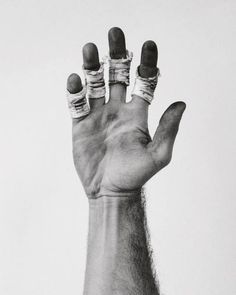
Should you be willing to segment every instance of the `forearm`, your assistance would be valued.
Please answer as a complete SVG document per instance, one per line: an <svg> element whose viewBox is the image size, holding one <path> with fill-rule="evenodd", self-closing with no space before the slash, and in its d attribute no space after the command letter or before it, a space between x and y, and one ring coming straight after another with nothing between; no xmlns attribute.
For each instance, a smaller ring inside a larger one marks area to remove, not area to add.
<svg viewBox="0 0 236 295"><path fill-rule="evenodd" d="M155 278L153 274L146 227L145 211L142 197L140 195L132 198L120 197L113 198L104 196L96 200L89 200L89 229L88 242L87 263L85 281L84 295L110 295L114 294L121 295L127 295L131 294L142 295L155 295L159 294Z"/></svg>

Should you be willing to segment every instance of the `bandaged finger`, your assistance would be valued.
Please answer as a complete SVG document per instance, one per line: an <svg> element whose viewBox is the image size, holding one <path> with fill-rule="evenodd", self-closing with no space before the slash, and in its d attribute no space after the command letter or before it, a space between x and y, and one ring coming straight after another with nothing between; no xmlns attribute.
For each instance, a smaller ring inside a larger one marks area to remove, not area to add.
<svg viewBox="0 0 236 295"><path fill-rule="evenodd" d="M100 67L97 71L95 70L91 70L83 69L84 71L86 83L87 91L87 98L92 99L98 99L104 97L106 92L105 84L104 79L104 63L102 62L100 63Z"/></svg>
<svg viewBox="0 0 236 295"><path fill-rule="evenodd" d="M67 89L67 98L69 110L72 118L80 118L85 116L89 113L90 109L86 99L86 86L84 86L82 90L80 92L73 94L71 94Z"/></svg>
<svg viewBox="0 0 236 295"><path fill-rule="evenodd" d="M130 81L129 75L130 71L130 67L133 56L133 53L127 50L127 54L126 58L117 59L113 59L109 57L108 56L109 68L109 85L111 85L119 83L123 84L127 86L129 85Z"/></svg>
<svg viewBox="0 0 236 295"><path fill-rule="evenodd" d="M143 99L149 103L149 105L152 101L154 97L154 92L156 88L158 80L158 78L160 74L159 70L159 68L157 73L154 77L144 78L139 75L139 73L138 68L136 72L136 77L134 86L131 96L133 96L135 95Z"/></svg>

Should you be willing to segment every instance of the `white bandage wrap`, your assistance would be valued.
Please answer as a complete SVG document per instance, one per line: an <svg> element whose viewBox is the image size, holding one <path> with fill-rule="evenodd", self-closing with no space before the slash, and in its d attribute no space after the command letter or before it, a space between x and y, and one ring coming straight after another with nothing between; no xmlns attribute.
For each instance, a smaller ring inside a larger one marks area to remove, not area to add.
<svg viewBox="0 0 236 295"><path fill-rule="evenodd" d="M104 64L102 61L100 64L100 67L97 71L93 70L88 70L83 68L85 76L87 89L87 98L92 99L98 99L104 97L106 92L105 84L104 79Z"/></svg>
<svg viewBox="0 0 236 295"><path fill-rule="evenodd" d="M86 87L84 86L82 90L80 92L73 94L71 94L67 89L67 99L70 112L72 118L79 118L84 116L88 114L90 110L89 106L86 99Z"/></svg>
<svg viewBox="0 0 236 295"><path fill-rule="evenodd" d="M134 86L131 96L136 95L140 97L146 101L150 104L152 101L154 97L154 93L158 80L158 76L160 75L159 68L157 74L153 77L148 78L144 78L139 75L138 68L136 72L136 77Z"/></svg>
<svg viewBox="0 0 236 295"><path fill-rule="evenodd" d="M125 84L127 87L129 84L129 77L130 65L133 57L133 53L127 50L127 56L126 58L118 59L112 59L109 57L108 56L109 68L109 85L115 84L118 83Z"/></svg>

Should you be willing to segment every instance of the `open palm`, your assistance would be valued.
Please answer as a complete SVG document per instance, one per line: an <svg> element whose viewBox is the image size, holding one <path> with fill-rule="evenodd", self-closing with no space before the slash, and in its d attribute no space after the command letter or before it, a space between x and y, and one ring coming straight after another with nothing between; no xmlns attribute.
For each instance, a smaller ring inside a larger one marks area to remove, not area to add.
<svg viewBox="0 0 236 295"><path fill-rule="evenodd" d="M158 171L170 162L175 137L177 133L180 120L185 107L184 102L176 102L169 107L162 117L159 125L153 139L149 136L147 121L149 104L137 96L133 96L132 100L127 104L125 100L126 94L126 87L121 84L110 85L110 95L108 103L105 103L105 98L90 101L91 112L81 120L73 119L73 153L75 166L87 194L91 198L96 198L103 195L111 196L122 195L130 195L139 191L144 184ZM145 77L152 76L156 70L157 54L157 50L154 42L149 41L144 44L142 51L140 70ZM110 55L114 58L121 58L126 52L123 32L117 28L112 28L109 33ZM97 69L99 62L97 49L94 44L89 43L83 48L84 66L90 69ZM81 81L78 75L72 74L68 79L68 89L72 94L82 89Z"/></svg>

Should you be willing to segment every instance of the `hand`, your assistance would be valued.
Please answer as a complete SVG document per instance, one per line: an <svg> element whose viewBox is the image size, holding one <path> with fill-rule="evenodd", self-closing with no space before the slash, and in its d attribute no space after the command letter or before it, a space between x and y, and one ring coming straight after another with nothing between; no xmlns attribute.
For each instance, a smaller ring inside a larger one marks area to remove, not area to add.
<svg viewBox="0 0 236 295"><path fill-rule="evenodd" d="M126 87L122 84L110 85L110 95L109 100L106 104L104 97L96 100L90 99L90 113L82 119L73 119L73 151L74 163L85 190L89 198L96 198L103 195L110 196L136 194L147 181L156 173L170 162L174 142L182 115L185 109L185 103L181 102L175 102L166 110L161 119L154 136L152 140L149 134L147 121L149 104L144 100L137 96L133 96L131 102L125 103L126 93ZM158 54L156 44L152 41L146 41L142 47L141 62L139 69L140 76L145 77L151 77L157 74L157 69L156 67ZM125 38L123 32L118 28L112 28L109 32L109 48L111 58L118 59L126 56ZM84 45L83 51L84 69L95 70L99 68L99 60L97 46L91 43ZM76 74L71 74L68 79L67 88L70 93L76 93L82 90L81 78Z"/></svg>

